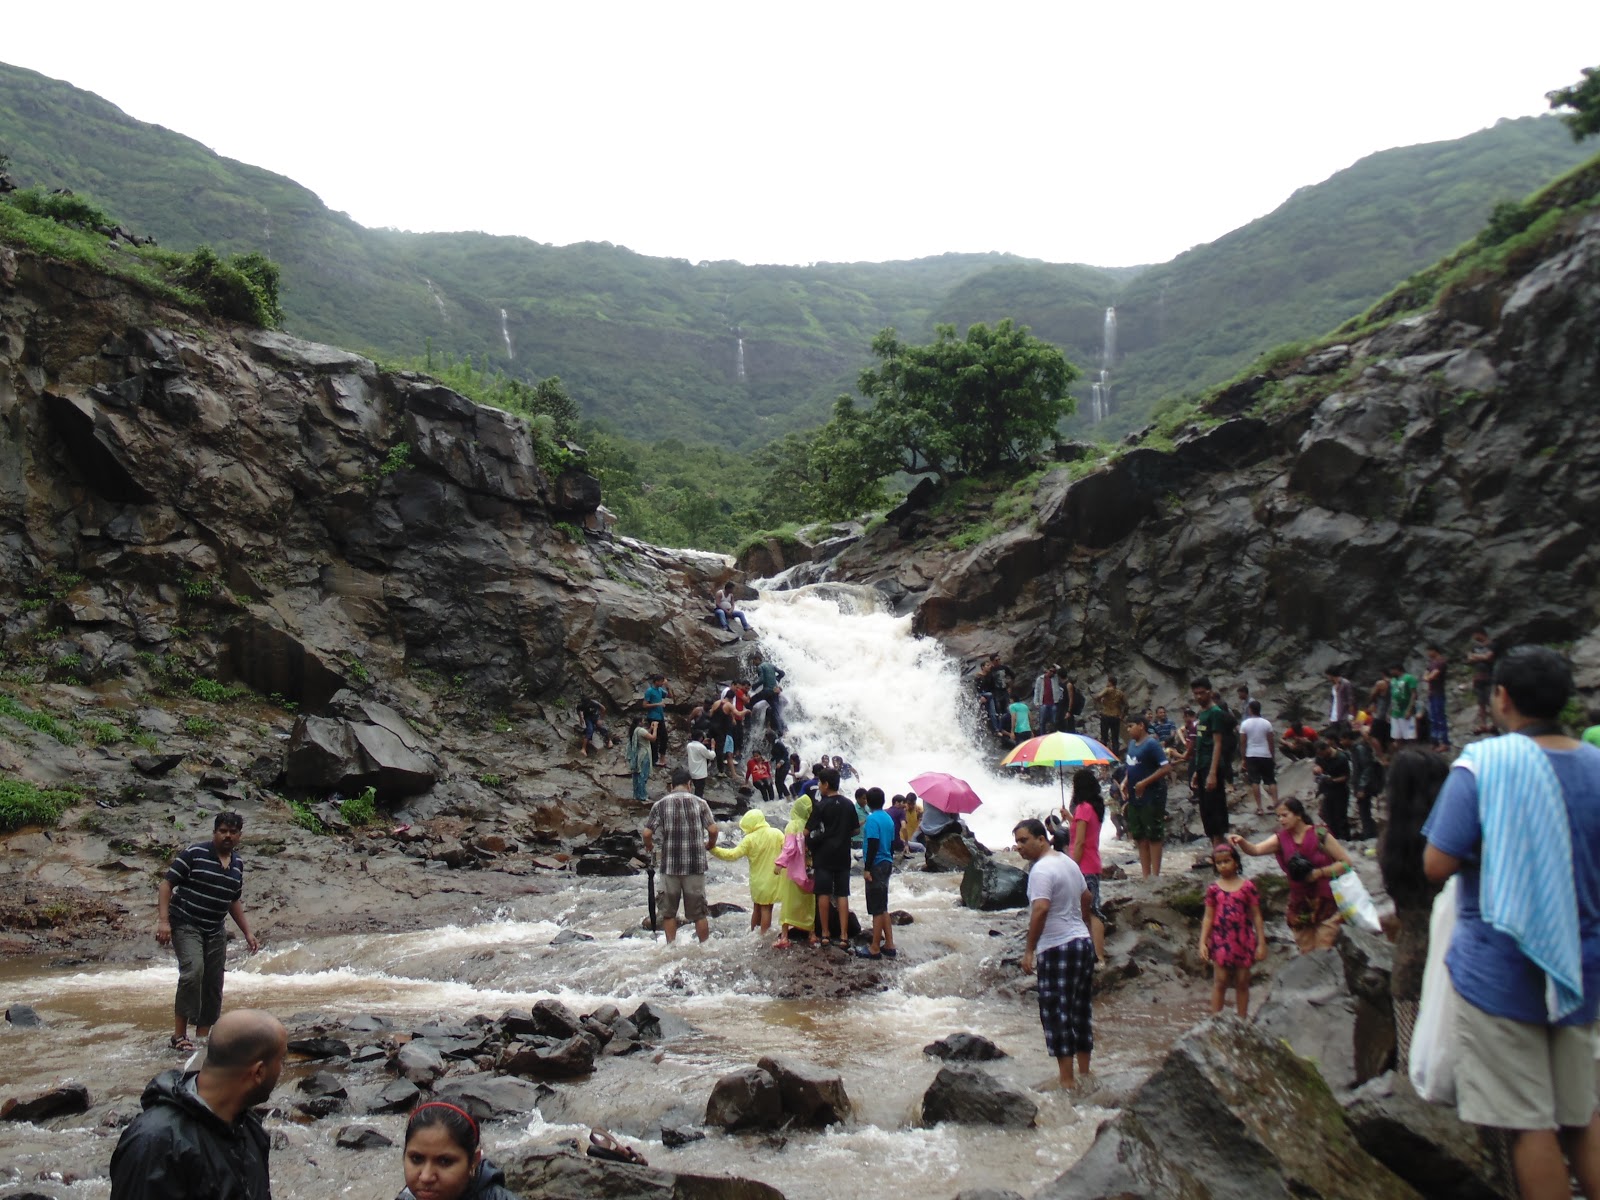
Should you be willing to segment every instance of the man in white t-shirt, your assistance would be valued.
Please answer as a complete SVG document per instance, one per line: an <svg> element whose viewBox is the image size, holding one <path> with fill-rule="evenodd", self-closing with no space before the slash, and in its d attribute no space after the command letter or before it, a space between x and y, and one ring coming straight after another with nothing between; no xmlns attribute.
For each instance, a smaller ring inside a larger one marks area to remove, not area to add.
<svg viewBox="0 0 1600 1200"><path fill-rule="evenodd" d="M1013 830L1017 852L1030 864L1028 888L1030 911L1025 952L1021 964L1024 973L1037 975L1039 1010L1048 1053L1057 1060L1060 1086L1069 1090L1076 1082L1075 1072L1088 1075L1093 1044L1091 1002L1095 956L1088 923L1092 901L1080 868L1071 858L1053 849L1045 826L1035 818L1018 823Z"/></svg>
<svg viewBox="0 0 1600 1200"><path fill-rule="evenodd" d="M686 762L694 795L703 797L710 767L717 762L717 755L711 744L713 738L709 734L701 740L690 740L685 747Z"/></svg>
<svg viewBox="0 0 1600 1200"><path fill-rule="evenodd" d="M1245 775L1255 807L1256 815L1265 816L1267 811L1262 805L1261 788L1265 786L1275 811L1279 802L1275 773L1275 733L1270 722L1261 715L1260 701L1250 700L1248 704L1248 715L1240 722L1238 734L1243 751Z"/></svg>

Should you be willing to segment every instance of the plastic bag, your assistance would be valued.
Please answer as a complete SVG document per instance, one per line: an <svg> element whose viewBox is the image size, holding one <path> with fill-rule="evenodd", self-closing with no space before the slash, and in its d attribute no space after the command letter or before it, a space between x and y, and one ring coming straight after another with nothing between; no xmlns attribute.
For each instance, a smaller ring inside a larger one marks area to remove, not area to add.
<svg viewBox="0 0 1600 1200"><path fill-rule="evenodd" d="M1341 915L1346 922L1350 922L1370 933L1380 934L1382 930L1373 901L1358 875L1351 869L1331 879L1331 887Z"/></svg>
<svg viewBox="0 0 1600 1200"><path fill-rule="evenodd" d="M1445 959L1454 931L1457 912L1457 879L1452 875L1435 901L1430 921L1430 937L1418 1013L1409 1051L1409 1079L1421 1099L1438 1104L1454 1104L1456 1098L1454 1034L1459 1000L1450 979Z"/></svg>

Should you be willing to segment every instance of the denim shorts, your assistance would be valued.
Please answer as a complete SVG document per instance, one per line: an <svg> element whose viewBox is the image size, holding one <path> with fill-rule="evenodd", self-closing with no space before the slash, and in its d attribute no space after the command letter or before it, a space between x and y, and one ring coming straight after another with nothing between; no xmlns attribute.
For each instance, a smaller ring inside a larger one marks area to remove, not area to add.
<svg viewBox="0 0 1600 1200"><path fill-rule="evenodd" d="M891 862L879 862L872 867L872 877L865 885L865 891L867 910L869 917L888 913L888 900L889 882L893 868Z"/></svg>

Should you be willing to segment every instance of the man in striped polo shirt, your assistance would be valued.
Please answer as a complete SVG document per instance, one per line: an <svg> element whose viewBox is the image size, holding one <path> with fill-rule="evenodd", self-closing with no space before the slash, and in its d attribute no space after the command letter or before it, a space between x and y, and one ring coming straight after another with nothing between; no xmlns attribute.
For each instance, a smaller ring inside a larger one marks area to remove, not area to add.
<svg viewBox="0 0 1600 1200"><path fill-rule="evenodd" d="M190 1021L195 1024L197 1037L205 1038L221 1012L227 934L224 921L231 915L253 954L259 947L241 903L244 862L236 851L242 836L243 819L238 813L222 811L215 817L212 841L192 845L178 854L159 885L157 939L161 945L172 944L180 965L175 1005L174 1031L169 1044L181 1052L195 1049L187 1034Z"/></svg>

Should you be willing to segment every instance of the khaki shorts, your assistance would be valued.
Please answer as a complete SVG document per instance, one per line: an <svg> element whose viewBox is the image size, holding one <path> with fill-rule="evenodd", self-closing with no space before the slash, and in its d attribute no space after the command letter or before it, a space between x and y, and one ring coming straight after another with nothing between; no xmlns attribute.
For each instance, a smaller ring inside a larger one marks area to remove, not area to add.
<svg viewBox="0 0 1600 1200"><path fill-rule="evenodd" d="M1466 1123L1516 1130L1546 1130L1559 1127L1576 1128L1588 1125L1596 1110L1595 1023L1557 1027L1532 1024L1489 1015L1458 995L1456 1034L1457 1115Z"/></svg>
<svg viewBox="0 0 1600 1200"><path fill-rule="evenodd" d="M680 897L683 905L685 919L690 922L697 922L708 918L704 873L682 876L664 875L661 898L664 909L662 915L664 920L677 921Z"/></svg>

